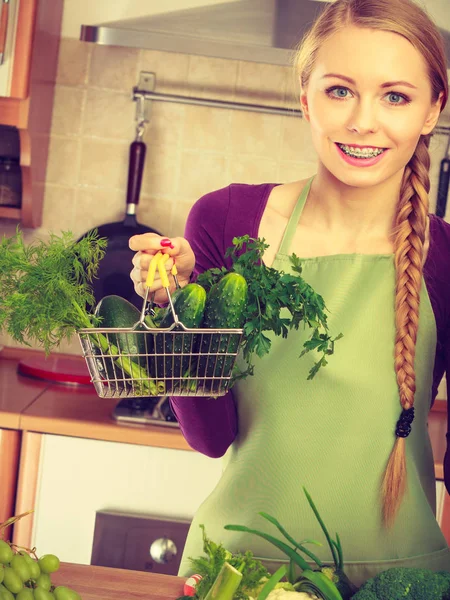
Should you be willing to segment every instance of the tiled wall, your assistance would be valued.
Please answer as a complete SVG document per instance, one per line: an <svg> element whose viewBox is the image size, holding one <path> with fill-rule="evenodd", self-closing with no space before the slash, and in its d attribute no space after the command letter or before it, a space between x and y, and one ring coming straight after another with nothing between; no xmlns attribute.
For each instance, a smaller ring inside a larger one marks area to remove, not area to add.
<svg viewBox="0 0 450 600"><path fill-rule="evenodd" d="M95 226L122 219L124 214L129 146L134 137L136 104L132 99L132 89L137 83L141 70L156 73L156 91L177 94L298 108L295 77L291 68L144 50L97 46L72 39L63 39L61 44L42 228L26 232L26 238L46 237L49 231L71 230L76 237ZM259 183L269 181L286 182L307 177L316 171L316 155L311 143L308 123L300 118L154 101L151 110L151 117L144 138L148 147L138 217L139 221L170 236L182 235L187 214L193 203L204 193L235 182ZM434 207L439 163L445 152L446 137L436 136L432 143L432 179L431 200ZM14 233L15 223L0 220L0 235ZM61 346L61 351L79 354L78 341ZM15 345L7 336L2 336L0 344Z"/></svg>

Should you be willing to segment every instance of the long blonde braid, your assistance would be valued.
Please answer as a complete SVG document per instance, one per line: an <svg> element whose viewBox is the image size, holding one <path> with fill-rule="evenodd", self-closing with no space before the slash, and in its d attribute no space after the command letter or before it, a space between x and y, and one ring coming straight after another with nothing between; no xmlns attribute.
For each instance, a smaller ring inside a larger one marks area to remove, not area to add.
<svg viewBox="0 0 450 600"><path fill-rule="evenodd" d="M395 307L396 323L395 356L394 362L401 405L403 409L396 428L396 440L387 464L382 486L384 523L389 527L393 522L405 492L407 483L405 438L409 435L414 414L414 401L416 386L414 363L419 320L420 295L422 284L423 262L429 202L428 195L430 187L429 172L430 164L429 145L431 136L422 136L411 159L405 168L397 210L394 237L396 278Z"/></svg>

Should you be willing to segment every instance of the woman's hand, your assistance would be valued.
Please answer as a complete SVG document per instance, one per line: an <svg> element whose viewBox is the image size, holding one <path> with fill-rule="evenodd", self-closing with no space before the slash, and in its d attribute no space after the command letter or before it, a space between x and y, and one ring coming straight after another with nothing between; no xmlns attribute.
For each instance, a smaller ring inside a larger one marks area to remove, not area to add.
<svg viewBox="0 0 450 600"><path fill-rule="evenodd" d="M129 241L129 247L136 252L132 262L134 266L130 274L136 293L142 297L145 297L145 288L144 284L146 280L150 262L158 251L171 256L165 263L165 268L169 273L172 268L175 261L179 283L182 287L188 283L195 264L195 257L189 242L185 239L181 237L177 237L169 239L161 236L155 233L147 233L131 237ZM153 284L149 289L150 293L155 293L154 301L161 304L167 302L167 294L162 286L160 277L157 268ZM169 275L169 280L171 283L171 291L174 291L173 278Z"/></svg>

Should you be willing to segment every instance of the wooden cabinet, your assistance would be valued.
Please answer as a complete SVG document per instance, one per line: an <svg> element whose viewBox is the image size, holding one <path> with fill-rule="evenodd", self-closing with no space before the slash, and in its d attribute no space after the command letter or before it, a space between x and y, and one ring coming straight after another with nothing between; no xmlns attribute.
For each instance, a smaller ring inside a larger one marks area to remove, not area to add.
<svg viewBox="0 0 450 600"><path fill-rule="evenodd" d="M21 0L16 6L15 26L15 39L13 55L10 59L11 63L11 79L7 96L0 97L0 124L17 127L20 137L20 163L22 175L22 201L20 207L0 206L0 217L20 221L23 227L34 228L41 226L46 166L47 162L58 54L63 4L63 0Z"/></svg>
<svg viewBox="0 0 450 600"><path fill-rule="evenodd" d="M4 522L14 514L14 508L19 462L20 444L21 432L16 430L4 429L0 429L0 523ZM10 533L7 529L5 539L9 537Z"/></svg>

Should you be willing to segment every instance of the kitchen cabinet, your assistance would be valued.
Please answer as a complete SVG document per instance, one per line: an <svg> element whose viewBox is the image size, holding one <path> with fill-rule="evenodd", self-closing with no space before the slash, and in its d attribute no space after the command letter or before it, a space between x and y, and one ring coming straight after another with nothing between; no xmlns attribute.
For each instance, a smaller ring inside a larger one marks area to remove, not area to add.
<svg viewBox="0 0 450 600"><path fill-rule="evenodd" d="M14 514L14 505L19 461L20 443L20 432L16 430L6 429L0 429L0 523L2 523ZM7 530L5 538L8 538L10 531Z"/></svg>
<svg viewBox="0 0 450 600"><path fill-rule="evenodd" d="M222 461L189 451L28 432L24 432L19 477L16 513L34 509L34 513L24 518L14 526L13 543L30 547L37 546L40 554L55 553L62 561L90 565L96 513L101 510L118 511L131 514L191 520L198 507L217 484L222 470Z"/></svg>
<svg viewBox="0 0 450 600"><path fill-rule="evenodd" d="M3 75L3 84L0 79L0 124L16 127L20 137L20 165L22 177L22 199L20 207L0 206L0 217L20 221L23 227L34 228L41 226L44 188L49 142L63 5L63 0L12 0L9 13L6 51L4 64L0 65Z"/></svg>

